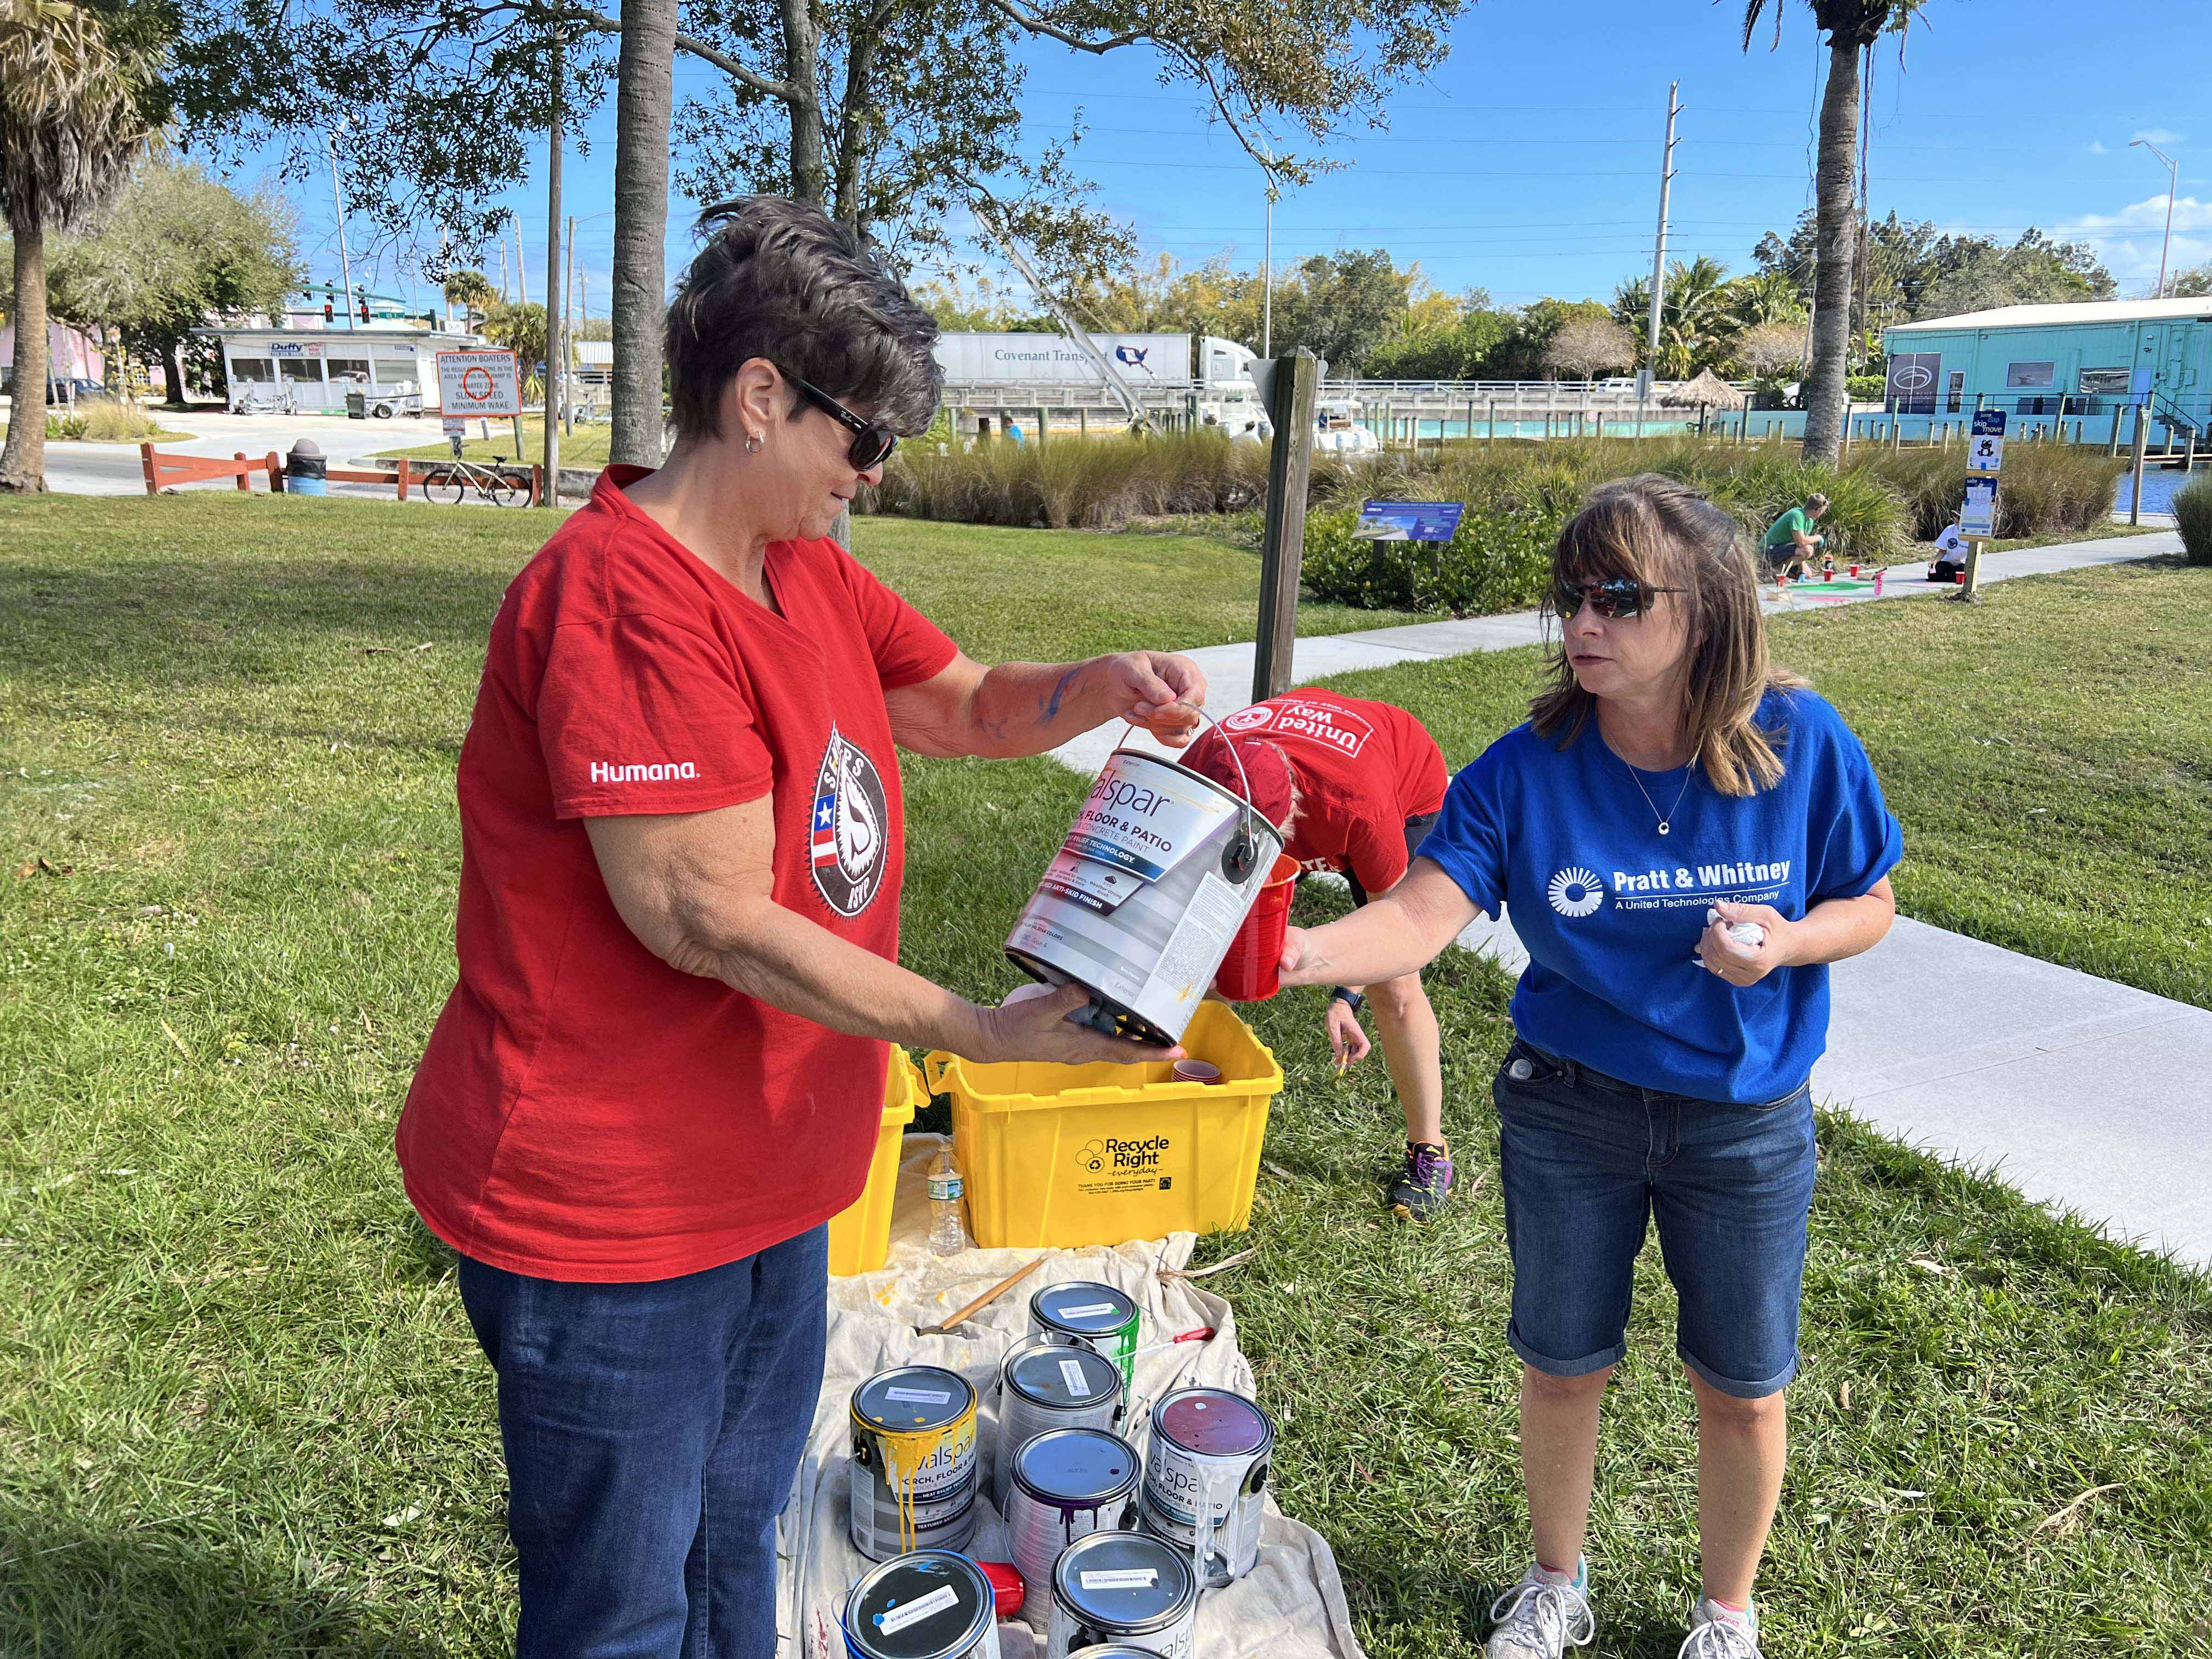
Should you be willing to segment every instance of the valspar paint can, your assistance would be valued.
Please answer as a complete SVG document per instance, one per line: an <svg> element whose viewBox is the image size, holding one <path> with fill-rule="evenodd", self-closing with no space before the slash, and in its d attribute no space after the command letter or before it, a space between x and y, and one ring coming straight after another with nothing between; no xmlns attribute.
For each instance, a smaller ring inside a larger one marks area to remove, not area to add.
<svg viewBox="0 0 2212 1659"><path fill-rule="evenodd" d="M865 1574L848 1592L842 1620L848 1653L855 1659L999 1659L994 1595L989 1581L972 1559L949 1551L930 1550L898 1556Z"/></svg>
<svg viewBox="0 0 2212 1659"><path fill-rule="evenodd" d="M994 1498L1002 1513L1006 1512L1015 1459L1027 1443L1054 1431L1079 1428L1111 1429L1121 1419L1125 1395L1121 1374L1114 1361L1088 1347L1056 1345L1033 1336L1012 1349L1002 1364L994 1477Z"/></svg>
<svg viewBox="0 0 2212 1659"><path fill-rule="evenodd" d="M1132 1528L1142 1465L1135 1449L1120 1437L1099 1429L1057 1430L1030 1440L1009 1460L1012 1474L1008 1495L1002 1507L1012 1561L1025 1586L1023 1614L1041 1629L1048 1623L1054 1567L1062 1551L1094 1531Z"/></svg>
<svg viewBox="0 0 2212 1659"><path fill-rule="evenodd" d="M1004 947L1008 957L1036 978L1054 985L1075 981L1092 992L1086 1023L1167 1047L1179 1042L1282 848L1282 835L1273 823L1231 791L1180 765L1133 749L1119 749L1110 757Z"/></svg>
<svg viewBox="0 0 2212 1659"><path fill-rule="evenodd" d="M1262 1518L1263 1491L1275 1434L1271 1419L1254 1401L1225 1389L1185 1389L1165 1395L1156 1405L1140 1504L1142 1523L1183 1551L1207 1587L1220 1587L1246 1576L1256 1563Z"/></svg>
<svg viewBox="0 0 2212 1659"><path fill-rule="evenodd" d="M980 1520L975 1392L962 1376L935 1367L913 1365L878 1374L855 1389L850 1404L850 1533L854 1547L873 1561L919 1549L957 1550L969 1541Z"/></svg>
<svg viewBox="0 0 2212 1659"><path fill-rule="evenodd" d="M1054 1571L1046 1659L1065 1659L1085 1648L1103 1644L1130 1646L1163 1659L1189 1659L1200 1587L1187 1558L1164 1540L1142 1532L1103 1531L1091 1534L1064 1549Z"/></svg>
<svg viewBox="0 0 2212 1659"><path fill-rule="evenodd" d="M1139 1337L1139 1311L1133 1298L1110 1285L1091 1281L1067 1281L1043 1287L1030 1297L1029 1331L1054 1343L1088 1346L1112 1359L1121 1373L1125 1396L1133 1397L1133 1367Z"/></svg>

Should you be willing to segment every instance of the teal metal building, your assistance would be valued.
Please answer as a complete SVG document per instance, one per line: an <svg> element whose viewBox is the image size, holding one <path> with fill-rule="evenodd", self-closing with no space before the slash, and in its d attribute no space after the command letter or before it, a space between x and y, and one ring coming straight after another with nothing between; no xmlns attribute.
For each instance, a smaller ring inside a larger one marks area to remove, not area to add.
<svg viewBox="0 0 2212 1659"><path fill-rule="evenodd" d="M1893 420L1908 438L1960 429L1977 410L2004 410L2009 435L2046 431L2080 442L2107 441L2119 411L2124 436L2132 436L2130 408L2142 401L2154 447L2178 446L2212 427L2212 297L2014 306L1892 326L1882 332L1887 362L1883 428Z"/></svg>

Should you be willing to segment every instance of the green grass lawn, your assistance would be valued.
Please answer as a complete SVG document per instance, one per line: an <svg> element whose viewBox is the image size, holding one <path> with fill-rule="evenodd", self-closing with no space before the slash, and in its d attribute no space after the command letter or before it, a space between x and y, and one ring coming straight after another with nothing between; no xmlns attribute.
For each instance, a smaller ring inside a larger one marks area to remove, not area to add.
<svg viewBox="0 0 2212 1659"><path fill-rule="evenodd" d="M512 1601L489 1377L462 1318L447 1256L416 1223L399 1190L389 1139L409 1075L452 975L453 769L497 594L552 516L453 514L392 537L386 506L206 496L0 501L0 1652L11 1656L495 1655L510 1635ZM1795 1458L1765 1583L1772 1652L1843 1656L2204 1652L2212 1496L2203 1379L2212 1364L2212 1286L1832 1118L1824 1119ZM1376 1183L1401 1130L1376 1065L1332 1084L1314 1000L1290 997L1256 1012L1287 1073L1250 1236L1257 1258L1218 1279L1282 1428L1280 1501L1331 1539L1371 1653L1472 1656L1489 1599L1525 1551L1502 1318L1506 1280L1486 1078L1506 1039L1504 976L1456 952L1431 975L1447 1036L1449 1119L1470 1195L1431 1230L1382 1225ZM1865 732L1907 828L1906 906L1947 924L2087 951L2112 928L2136 982L2203 983L2185 934L2208 841L2204 573L2155 568L2001 584L1984 607L1867 606L1778 623L1777 639ZM908 956L915 967L975 994L1014 983L997 945L1083 792L1080 778L1036 762L911 762ZM1669 1295L1648 1259L1593 1532L1604 1655L1672 1656L1694 1581L1690 1396L1668 1361ZM1230 623L1171 563L1095 615L1068 609L1092 556L1002 532L1003 583L951 568L969 532L933 526L951 540L861 550L963 638L1048 657L1075 631L1158 628L1181 643ZM1437 724L1456 763L1514 716L1534 663L1516 653L1358 682L1398 693Z"/></svg>
<svg viewBox="0 0 2212 1659"><path fill-rule="evenodd" d="M573 431L563 432L561 441L561 463L563 467L599 468L607 465L611 436L611 422L579 423ZM486 463L496 458L517 459L513 419L496 419L490 422L489 440L475 434L484 428L471 421L470 435L464 440L465 458ZM526 415L520 419L524 441L520 458L525 463L543 460L543 416ZM427 459L450 459L451 448L443 440L431 444L409 447L394 447L378 452L384 456Z"/></svg>

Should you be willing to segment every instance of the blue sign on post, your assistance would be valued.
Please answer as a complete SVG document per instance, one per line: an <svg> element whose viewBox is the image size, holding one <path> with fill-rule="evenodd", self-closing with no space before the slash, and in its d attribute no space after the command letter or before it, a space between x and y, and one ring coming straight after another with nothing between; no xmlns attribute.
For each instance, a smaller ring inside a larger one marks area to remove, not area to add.
<svg viewBox="0 0 2212 1659"><path fill-rule="evenodd" d="M1977 437L1986 436L2003 437L2006 431L2006 412L1996 410L1975 410L1972 417L1971 435Z"/></svg>
<svg viewBox="0 0 2212 1659"><path fill-rule="evenodd" d="M1353 534L1356 538L1381 541L1449 542L1453 538L1464 511L1464 503L1377 501L1364 501Z"/></svg>

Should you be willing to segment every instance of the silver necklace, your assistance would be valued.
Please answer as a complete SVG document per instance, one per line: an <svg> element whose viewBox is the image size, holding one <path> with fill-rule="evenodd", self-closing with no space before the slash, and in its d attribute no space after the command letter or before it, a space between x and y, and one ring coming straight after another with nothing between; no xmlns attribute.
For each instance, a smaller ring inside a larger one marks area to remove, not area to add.
<svg viewBox="0 0 2212 1659"><path fill-rule="evenodd" d="M1694 773L1695 759L1686 764L1686 773L1682 787L1674 804L1664 815L1661 815L1636 769L1616 755L1654 813L1658 834L1663 836L1670 833L1672 817L1680 808Z"/></svg>

